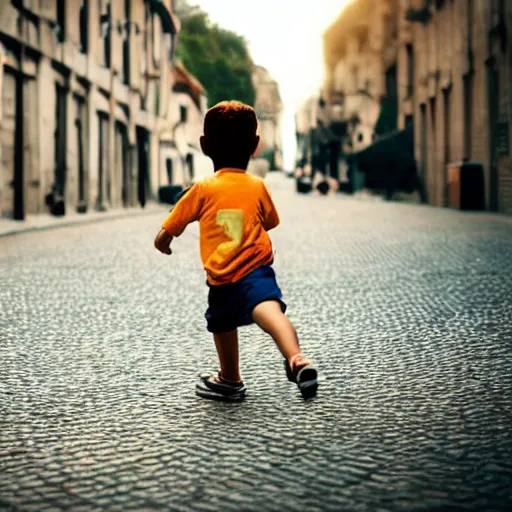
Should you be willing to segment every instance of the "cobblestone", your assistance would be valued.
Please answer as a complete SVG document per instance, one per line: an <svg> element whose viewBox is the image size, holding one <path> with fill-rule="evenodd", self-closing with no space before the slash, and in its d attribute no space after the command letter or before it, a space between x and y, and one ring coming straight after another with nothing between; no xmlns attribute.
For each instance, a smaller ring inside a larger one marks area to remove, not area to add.
<svg viewBox="0 0 512 512"><path fill-rule="evenodd" d="M300 510L420 511L427 510L508 510L512 509L512 224L507 218L406 205L360 201L341 197L294 196L291 183L271 175L269 179L283 221L274 234L277 275L303 346L323 370L318 399L305 404L283 374L281 358L270 340L253 326L241 331L242 372L249 391L246 402L234 405L200 401L193 393L196 373L217 367L214 346L203 326L206 292L197 249L197 229L193 226L176 243L170 259L157 254L151 243L164 213L154 214L0 238L0 509L25 510Z"/></svg>

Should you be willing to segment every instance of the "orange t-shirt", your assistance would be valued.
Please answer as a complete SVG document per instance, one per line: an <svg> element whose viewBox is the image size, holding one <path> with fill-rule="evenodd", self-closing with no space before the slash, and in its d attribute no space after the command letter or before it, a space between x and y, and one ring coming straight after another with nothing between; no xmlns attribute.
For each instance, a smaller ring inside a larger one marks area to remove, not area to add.
<svg viewBox="0 0 512 512"><path fill-rule="evenodd" d="M272 243L267 232L279 225L279 216L264 181L259 178L248 175L244 170L226 168L218 171L211 177L201 182L195 183L179 200L161 226L172 236L179 237L190 222L199 221L200 227L200 248L202 261L210 284L219 285L236 282L260 266L273 263Z"/></svg>

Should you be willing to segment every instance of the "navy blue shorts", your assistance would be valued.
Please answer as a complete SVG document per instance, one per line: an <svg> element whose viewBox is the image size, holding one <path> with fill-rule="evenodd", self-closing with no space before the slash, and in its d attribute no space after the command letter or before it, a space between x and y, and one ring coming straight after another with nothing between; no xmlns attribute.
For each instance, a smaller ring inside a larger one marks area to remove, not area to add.
<svg viewBox="0 0 512 512"><path fill-rule="evenodd" d="M216 333L230 332L241 326L249 325L253 323L252 313L255 307L262 302L274 300L280 303L283 314L286 310L286 304L281 300L282 294L277 284L275 272L271 266L261 266L237 282L218 286L209 285L208 309L205 315L207 322L207 328L209 332Z"/></svg>

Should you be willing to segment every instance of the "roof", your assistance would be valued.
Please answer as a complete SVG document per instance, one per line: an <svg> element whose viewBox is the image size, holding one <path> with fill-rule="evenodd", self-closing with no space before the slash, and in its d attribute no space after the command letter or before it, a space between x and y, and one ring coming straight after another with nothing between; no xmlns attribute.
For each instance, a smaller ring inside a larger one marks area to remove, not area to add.
<svg viewBox="0 0 512 512"><path fill-rule="evenodd" d="M173 75L175 84L183 86L187 89L195 103L199 105L201 95L205 94L206 90L196 77L189 72L181 61L177 59L173 68Z"/></svg>

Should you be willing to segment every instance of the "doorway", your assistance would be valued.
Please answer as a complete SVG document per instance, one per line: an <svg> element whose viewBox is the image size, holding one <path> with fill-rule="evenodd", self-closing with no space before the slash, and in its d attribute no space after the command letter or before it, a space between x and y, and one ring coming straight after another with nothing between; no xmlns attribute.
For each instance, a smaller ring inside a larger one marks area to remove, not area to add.
<svg viewBox="0 0 512 512"><path fill-rule="evenodd" d="M23 132L23 127L19 119L21 107L20 103L20 83L23 79L15 73L5 70L3 77L2 98L3 119L0 134L0 141L2 148L1 156L2 172L0 176L3 180L1 191L2 191L0 207L1 216L18 220L24 220L23 168Z"/></svg>
<svg viewBox="0 0 512 512"><path fill-rule="evenodd" d="M495 212L499 211L499 182L498 153L498 123L500 115L499 98L500 91L499 82L500 78L496 60L493 58L488 64L487 70L488 80L489 123L489 140L490 184L490 198L489 209Z"/></svg>

